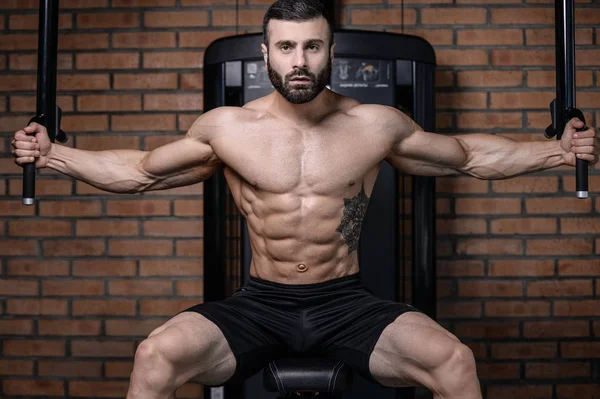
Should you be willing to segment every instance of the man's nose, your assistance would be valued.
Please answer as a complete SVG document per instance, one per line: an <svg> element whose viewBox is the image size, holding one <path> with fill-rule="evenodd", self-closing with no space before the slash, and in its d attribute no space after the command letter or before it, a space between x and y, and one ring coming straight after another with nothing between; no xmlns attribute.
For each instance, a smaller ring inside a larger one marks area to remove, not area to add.
<svg viewBox="0 0 600 399"><path fill-rule="evenodd" d="M294 68L306 68L307 64L306 63L305 51L301 48L297 48L295 52L294 63Z"/></svg>

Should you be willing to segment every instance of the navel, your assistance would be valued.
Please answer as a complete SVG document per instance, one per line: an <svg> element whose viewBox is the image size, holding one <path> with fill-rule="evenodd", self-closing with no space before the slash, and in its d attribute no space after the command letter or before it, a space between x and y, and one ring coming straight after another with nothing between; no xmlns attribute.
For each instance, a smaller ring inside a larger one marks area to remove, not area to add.
<svg viewBox="0 0 600 399"><path fill-rule="evenodd" d="M297 267L296 266L298 272L301 273L305 272L309 269L308 268L305 264L301 263L302 264L298 264Z"/></svg>

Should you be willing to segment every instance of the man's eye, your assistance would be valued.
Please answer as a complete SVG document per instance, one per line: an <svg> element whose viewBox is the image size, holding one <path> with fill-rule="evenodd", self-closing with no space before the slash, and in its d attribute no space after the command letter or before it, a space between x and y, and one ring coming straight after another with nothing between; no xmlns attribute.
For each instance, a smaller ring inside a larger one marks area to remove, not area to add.
<svg viewBox="0 0 600 399"><path fill-rule="evenodd" d="M290 46L287 45L282 45L280 48L282 49L280 50L287 51L290 49Z"/></svg>

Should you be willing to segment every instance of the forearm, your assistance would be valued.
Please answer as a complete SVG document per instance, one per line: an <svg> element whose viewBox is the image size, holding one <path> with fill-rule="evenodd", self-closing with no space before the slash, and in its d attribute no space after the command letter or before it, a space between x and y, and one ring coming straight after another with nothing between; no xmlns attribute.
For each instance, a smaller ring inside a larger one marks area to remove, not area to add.
<svg viewBox="0 0 600 399"><path fill-rule="evenodd" d="M564 153L559 141L517 142L504 137L484 134L454 136L461 144L467 155L467 162L460 166L457 170L481 179L502 179L553 168L565 164Z"/></svg>
<svg viewBox="0 0 600 399"><path fill-rule="evenodd" d="M132 193L139 192L148 187L153 182L138 166L148 152L129 150L86 151L53 144L48 160L48 167L74 178L80 180L105 191L123 193Z"/></svg>

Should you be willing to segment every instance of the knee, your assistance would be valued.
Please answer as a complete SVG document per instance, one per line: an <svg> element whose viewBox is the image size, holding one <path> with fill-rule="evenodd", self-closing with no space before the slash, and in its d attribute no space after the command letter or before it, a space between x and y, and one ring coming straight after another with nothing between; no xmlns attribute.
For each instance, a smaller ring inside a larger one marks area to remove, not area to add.
<svg viewBox="0 0 600 399"><path fill-rule="evenodd" d="M464 387L470 385L470 383L477 379L476 365L473 353L469 347L457 341L447 352L445 360L436 371L435 379L437 382L437 386L442 393L446 393L459 391Z"/></svg>
<svg viewBox="0 0 600 399"><path fill-rule="evenodd" d="M164 349L161 345L161 339L158 337L150 337L140 343L136 351L134 361L134 368L132 374L132 380L153 390L169 390L174 383L175 378L173 365L165 355Z"/></svg>

